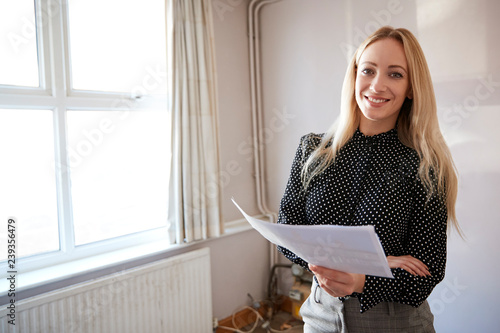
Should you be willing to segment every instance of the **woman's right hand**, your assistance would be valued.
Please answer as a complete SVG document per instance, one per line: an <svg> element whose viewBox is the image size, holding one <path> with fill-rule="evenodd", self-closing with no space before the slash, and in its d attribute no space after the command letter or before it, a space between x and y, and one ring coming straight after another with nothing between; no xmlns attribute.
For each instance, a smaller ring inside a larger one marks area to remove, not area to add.
<svg viewBox="0 0 500 333"><path fill-rule="evenodd" d="M387 256L388 263L390 268L401 268L409 272L410 274L423 277L431 275L429 271L427 266L421 261L417 259L410 255L406 255L402 256Z"/></svg>

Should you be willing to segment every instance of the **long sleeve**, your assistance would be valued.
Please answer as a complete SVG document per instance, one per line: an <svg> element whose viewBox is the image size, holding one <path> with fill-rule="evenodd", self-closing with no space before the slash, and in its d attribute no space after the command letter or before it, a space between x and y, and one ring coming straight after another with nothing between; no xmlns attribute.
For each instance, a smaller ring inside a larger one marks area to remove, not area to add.
<svg viewBox="0 0 500 333"><path fill-rule="evenodd" d="M309 134L302 137L294 158L286 188L280 204L278 223L287 224L309 224L306 215L306 196L301 179L301 171L303 166L307 159L315 148L321 142L321 137L314 134ZM293 262L302 266L307 269L307 263L292 252L278 245L278 250L286 257Z"/></svg>
<svg viewBox="0 0 500 333"><path fill-rule="evenodd" d="M427 277L415 276L402 269L392 269L395 279L390 279L371 276L367 276L363 293L358 296L362 312L383 301L395 301L417 307L425 301L436 285L444 279L446 260L446 247L447 237L446 233L447 215L446 207L435 193L428 201L426 192L421 182L417 180L413 194L414 206L408 230L408 240L405 248L408 254L420 260L429 267L431 276Z"/></svg>

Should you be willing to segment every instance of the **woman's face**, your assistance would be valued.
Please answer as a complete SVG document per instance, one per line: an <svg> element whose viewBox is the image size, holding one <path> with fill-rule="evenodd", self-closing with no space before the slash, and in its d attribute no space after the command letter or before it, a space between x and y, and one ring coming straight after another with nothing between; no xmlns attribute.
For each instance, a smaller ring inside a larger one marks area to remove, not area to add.
<svg viewBox="0 0 500 333"><path fill-rule="evenodd" d="M399 112L406 97L409 97L409 88L408 67L403 47L401 43L391 38L386 38L377 41L367 47L362 54L357 67L356 75L355 94L357 103L361 112L360 131L366 135L373 135L385 132L394 128Z"/></svg>

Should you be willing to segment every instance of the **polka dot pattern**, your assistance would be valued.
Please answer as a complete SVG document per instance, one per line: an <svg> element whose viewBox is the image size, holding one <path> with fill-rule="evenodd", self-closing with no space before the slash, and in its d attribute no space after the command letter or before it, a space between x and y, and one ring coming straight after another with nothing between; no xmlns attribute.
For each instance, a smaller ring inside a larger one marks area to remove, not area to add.
<svg viewBox="0 0 500 333"><path fill-rule="evenodd" d="M396 129L373 136L365 136L358 129L351 139L339 152L334 164L330 165L324 172L313 179L305 192L300 177L303 164L321 141L322 135L308 134L303 137L297 150L286 189L280 205L278 223L315 225L320 224L357 226L358 225L373 225L387 256L411 255L425 263L429 267L430 277L416 277L402 269L392 269L395 279L367 276L363 293L355 294L360 302L360 311L364 312L382 301L392 301L417 307L428 297L433 289L444 277L446 258L446 226L447 218L446 205L436 196L428 197L425 189L418 176L419 158L416 151L403 145L399 140ZM292 261L307 268L307 263L285 248L278 247L279 251Z"/></svg>

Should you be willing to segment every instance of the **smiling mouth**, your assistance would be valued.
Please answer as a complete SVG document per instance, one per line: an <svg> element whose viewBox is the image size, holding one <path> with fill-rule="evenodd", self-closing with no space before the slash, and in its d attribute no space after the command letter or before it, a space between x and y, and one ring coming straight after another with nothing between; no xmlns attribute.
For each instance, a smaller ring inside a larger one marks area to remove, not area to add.
<svg viewBox="0 0 500 333"><path fill-rule="evenodd" d="M364 97L370 101L370 102L375 103L381 103L389 101L389 99L375 98L367 96Z"/></svg>

